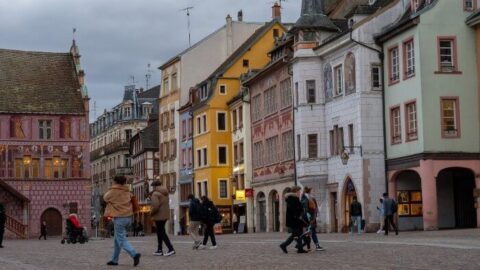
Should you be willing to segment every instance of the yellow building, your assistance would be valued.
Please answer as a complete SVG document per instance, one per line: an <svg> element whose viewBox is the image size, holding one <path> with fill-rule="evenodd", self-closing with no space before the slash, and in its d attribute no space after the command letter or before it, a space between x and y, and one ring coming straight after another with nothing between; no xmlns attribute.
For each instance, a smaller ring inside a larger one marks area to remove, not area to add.
<svg viewBox="0 0 480 270"><path fill-rule="evenodd" d="M270 60L268 53L273 48L275 39L283 34L285 30L279 20L275 19L261 27L226 60L208 79L198 84L195 90L194 104L192 108L194 123L194 172L195 192L197 196L207 196L215 203L223 217L222 226L224 231L232 231L232 206L233 200L232 167L233 151L232 153L231 118L227 102L240 93L240 77L250 70L263 68Z"/></svg>

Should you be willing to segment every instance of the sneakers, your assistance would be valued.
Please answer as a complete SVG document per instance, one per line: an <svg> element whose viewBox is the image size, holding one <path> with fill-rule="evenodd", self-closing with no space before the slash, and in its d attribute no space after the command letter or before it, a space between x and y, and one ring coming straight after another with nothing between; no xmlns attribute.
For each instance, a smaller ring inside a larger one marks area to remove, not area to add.
<svg viewBox="0 0 480 270"><path fill-rule="evenodd" d="M322 247L318 245L316 247L317 252L318 251L323 251L326 250Z"/></svg>
<svg viewBox="0 0 480 270"><path fill-rule="evenodd" d="M217 249L217 245L213 246L212 247L211 245L210 250L216 250Z"/></svg>
<svg viewBox="0 0 480 270"><path fill-rule="evenodd" d="M378 234L384 233L384 231L382 230L378 230L377 233Z"/></svg>
<svg viewBox="0 0 480 270"><path fill-rule="evenodd" d="M171 256L175 254L175 250L170 250L172 251L168 251L168 252L163 255L167 257L170 256Z"/></svg>
<svg viewBox="0 0 480 270"><path fill-rule="evenodd" d="M200 244L197 249L198 249L202 250L206 248L206 246L202 244Z"/></svg>
<svg viewBox="0 0 480 270"><path fill-rule="evenodd" d="M138 253L134 256L134 259L133 257L134 262L133 266L137 266L140 262L140 259L141 255L142 254Z"/></svg>
<svg viewBox="0 0 480 270"><path fill-rule="evenodd" d="M155 256L163 256L164 255L162 251L160 250L158 250L152 254Z"/></svg>
<svg viewBox="0 0 480 270"><path fill-rule="evenodd" d="M119 264L112 261L110 261L106 263L108 264L107 265L112 266L116 266Z"/></svg>
<svg viewBox="0 0 480 270"><path fill-rule="evenodd" d="M282 251L286 254L288 253L287 249L285 248L287 247L282 244L280 246L280 247Z"/></svg>

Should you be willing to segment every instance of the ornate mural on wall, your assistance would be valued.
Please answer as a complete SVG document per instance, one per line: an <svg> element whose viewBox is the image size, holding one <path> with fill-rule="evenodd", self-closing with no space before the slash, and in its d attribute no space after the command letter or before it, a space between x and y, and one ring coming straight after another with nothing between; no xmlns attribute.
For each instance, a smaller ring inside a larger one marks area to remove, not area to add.
<svg viewBox="0 0 480 270"><path fill-rule="evenodd" d="M330 64L328 62L324 67L323 73L324 71L323 81L325 97L325 101L327 102L332 100L333 96L333 84L332 69Z"/></svg>
<svg viewBox="0 0 480 270"><path fill-rule="evenodd" d="M345 83L345 94L348 95L354 93L355 93L356 87L356 79L355 56L351 52L347 54L344 65L344 69L345 75L344 73Z"/></svg>

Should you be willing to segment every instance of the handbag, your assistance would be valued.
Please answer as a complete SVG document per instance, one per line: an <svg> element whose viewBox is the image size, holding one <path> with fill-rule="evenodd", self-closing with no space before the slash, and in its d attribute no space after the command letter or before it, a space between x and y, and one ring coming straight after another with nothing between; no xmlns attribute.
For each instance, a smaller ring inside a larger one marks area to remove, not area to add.
<svg viewBox="0 0 480 270"><path fill-rule="evenodd" d="M131 198L132 209L134 214L139 212L139 206L138 201L135 195L132 195Z"/></svg>

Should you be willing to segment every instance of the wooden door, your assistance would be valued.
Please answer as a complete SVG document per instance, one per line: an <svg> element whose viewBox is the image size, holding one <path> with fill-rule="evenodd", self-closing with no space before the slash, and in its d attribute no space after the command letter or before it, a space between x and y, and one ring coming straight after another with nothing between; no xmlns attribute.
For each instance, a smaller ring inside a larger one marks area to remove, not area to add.
<svg viewBox="0 0 480 270"><path fill-rule="evenodd" d="M50 208L46 210L45 210L41 216L40 222L46 221L47 225L47 235L50 236L57 236L62 235L63 228L62 217L59 211L55 209L51 208Z"/></svg>

